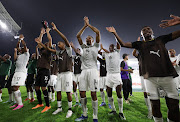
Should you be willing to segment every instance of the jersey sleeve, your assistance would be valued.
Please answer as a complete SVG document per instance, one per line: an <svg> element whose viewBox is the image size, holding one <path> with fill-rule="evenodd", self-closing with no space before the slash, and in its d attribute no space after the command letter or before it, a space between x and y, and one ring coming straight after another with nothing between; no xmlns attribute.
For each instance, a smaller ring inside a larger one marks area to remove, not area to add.
<svg viewBox="0 0 180 122"><path fill-rule="evenodd" d="M67 54L68 54L70 58L72 55L72 48L70 47L66 47Z"/></svg>
<svg viewBox="0 0 180 122"><path fill-rule="evenodd" d="M172 33L169 33L171 34L161 36L156 39L159 39L165 44L173 40L172 37Z"/></svg>
<svg viewBox="0 0 180 122"><path fill-rule="evenodd" d="M140 49L142 42L140 41L134 41L136 42L132 42L132 48L134 48L138 50L139 49Z"/></svg>
<svg viewBox="0 0 180 122"><path fill-rule="evenodd" d="M94 47L99 48L99 43L96 43L95 41L94 46Z"/></svg>
<svg viewBox="0 0 180 122"><path fill-rule="evenodd" d="M120 65L120 67L124 68L125 66L125 62L123 60Z"/></svg>
<svg viewBox="0 0 180 122"><path fill-rule="evenodd" d="M85 44L81 44L83 45L80 45L83 50L86 46Z"/></svg>

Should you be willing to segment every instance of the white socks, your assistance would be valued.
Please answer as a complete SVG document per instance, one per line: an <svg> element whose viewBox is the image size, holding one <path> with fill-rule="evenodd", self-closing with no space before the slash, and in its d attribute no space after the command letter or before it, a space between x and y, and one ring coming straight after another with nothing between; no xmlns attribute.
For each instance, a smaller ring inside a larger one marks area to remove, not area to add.
<svg viewBox="0 0 180 122"><path fill-rule="evenodd" d="M94 101L92 100L93 113L93 119L98 119L97 115L98 113L98 100Z"/></svg>
<svg viewBox="0 0 180 122"><path fill-rule="evenodd" d="M146 106L147 106L149 112L152 112L151 103L149 98L144 98Z"/></svg>
<svg viewBox="0 0 180 122"><path fill-rule="evenodd" d="M49 98L50 101L52 98L52 92L48 92Z"/></svg>
<svg viewBox="0 0 180 122"><path fill-rule="evenodd" d="M14 92L15 98L17 102L18 105L23 105L22 101L21 94L20 90L18 90Z"/></svg>
<svg viewBox="0 0 180 122"><path fill-rule="evenodd" d="M27 92L27 98L30 99L31 99L30 94L30 92Z"/></svg>
<svg viewBox="0 0 180 122"><path fill-rule="evenodd" d="M68 106L71 110L72 106L72 101L70 102L68 102Z"/></svg>
<svg viewBox="0 0 180 122"><path fill-rule="evenodd" d="M115 104L114 106L114 101L113 97L108 97L109 104L111 105L112 109L112 111L116 111Z"/></svg>
<svg viewBox="0 0 180 122"><path fill-rule="evenodd" d="M163 122L163 118L161 118L163 117L159 118L153 116L154 121L157 122Z"/></svg>
<svg viewBox="0 0 180 122"><path fill-rule="evenodd" d="M102 102L106 103L105 102L105 95L104 91L100 92L101 94Z"/></svg>
<svg viewBox="0 0 180 122"><path fill-rule="evenodd" d="M119 109L119 113L123 113L123 98L117 98Z"/></svg>
<svg viewBox="0 0 180 122"><path fill-rule="evenodd" d="M78 104L79 101L77 92L75 92L73 93L76 101Z"/></svg>
<svg viewBox="0 0 180 122"><path fill-rule="evenodd" d="M56 92L52 93L52 99L56 100L55 99L55 93Z"/></svg>
<svg viewBox="0 0 180 122"><path fill-rule="evenodd" d="M12 93L10 94L9 95L9 101L13 101L13 93Z"/></svg>
<svg viewBox="0 0 180 122"><path fill-rule="evenodd" d="M57 107L60 108L62 107L62 102L61 101L57 101Z"/></svg>
<svg viewBox="0 0 180 122"><path fill-rule="evenodd" d="M81 98L81 103L83 112L83 116L87 117L87 98L85 97L86 98Z"/></svg>
<svg viewBox="0 0 180 122"><path fill-rule="evenodd" d="M34 92L31 92L31 99L34 98Z"/></svg>
<svg viewBox="0 0 180 122"><path fill-rule="evenodd" d="M0 93L0 100L2 96L2 93Z"/></svg>

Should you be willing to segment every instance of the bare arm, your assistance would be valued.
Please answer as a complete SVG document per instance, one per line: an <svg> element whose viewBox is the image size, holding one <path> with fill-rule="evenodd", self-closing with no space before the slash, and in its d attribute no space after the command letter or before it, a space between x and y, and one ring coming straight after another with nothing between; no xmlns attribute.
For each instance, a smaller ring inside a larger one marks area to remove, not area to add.
<svg viewBox="0 0 180 122"><path fill-rule="evenodd" d="M18 60L17 59L17 48L14 48L14 61Z"/></svg>
<svg viewBox="0 0 180 122"><path fill-rule="evenodd" d="M49 28L46 29L47 37L49 41L48 44L49 42L49 47L52 47L52 38L49 32L50 32L51 29Z"/></svg>
<svg viewBox="0 0 180 122"><path fill-rule="evenodd" d="M121 71L129 71L127 72L133 73L133 70L131 69L123 69L121 66Z"/></svg>
<svg viewBox="0 0 180 122"><path fill-rule="evenodd" d="M28 50L26 44L24 40L21 41L23 46L25 50L26 53Z"/></svg>
<svg viewBox="0 0 180 122"><path fill-rule="evenodd" d="M100 45L102 50L104 50L104 52L109 53L109 51L103 48L103 45L102 44Z"/></svg>
<svg viewBox="0 0 180 122"><path fill-rule="evenodd" d="M39 37L37 38L35 38L35 43L36 41L40 49L41 48L47 49L47 47L41 42Z"/></svg>
<svg viewBox="0 0 180 122"><path fill-rule="evenodd" d="M50 48L48 43L47 49L51 52L55 54L56 54L56 50Z"/></svg>
<svg viewBox="0 0 180 122"><path fill-rule="evenodd" d="M52 22L51 25L53 26L53 30L55 30L61 37L64 41L66 46L69 47L70 47L70 44L68 40L65 36L65 35L60 32L57 28L55 24Z"/></svg>
<svg viewBox="0 0 180 122"><path fill-rule="evenodd" d="M108 31L114 34L115 37L119 43L122 47L132 48L132 43L130 42L123 42L121 38L120 38L116 32L115 28L113 27L106 27L107 31Z"/></svg>
<svg viewBox="0 0 180 122"><path fill-rule="evenodd" d="M138 58L136 57L138 57L137 50L135 48L132 53L134 57Z"/></svg>
<svg viewBox="0 0 180 122"><path fill-rule="evenodd" d="M89 24L89 20L88 17L84 17L85 22L88 26L89 27L96 33L96 43L99 43L100 41L100 31L95 27Z"/></svg>
<svg viewBox="0 0 180 122"><path fill-rule="evenodd" d="M118 41L117 43L117 49L121 49L119 48L121 47Z"/></svg>
<svg viewBox="0 0 180 122"><path fill-rule="evenodd" d="M37 44L36 49L36 59L40 58L39 57L39 53L38 48L39 46Z"/></svg>
<svg viewBox="0 0 180 122"><path fill-rule="evenodd" d="M75 53L80 55L82 54L78 53L77 49L75 48L73 43L71 41L70 44Z"/></svg>
<svg viewBox="0 0 180 122"><path fill-rule="evenodd" d="M41 28L41 31L39 37L39 41L42 42L43 35L46 33L44 28ZM39 48L43 48L40 44L39 47Z"/></svg>
<svg viewBox="0 0 180 122"><path fill-rule="evenodd" d="M5 62L8 60L6 59L0 55L0 59L4 61Z"/></svg>

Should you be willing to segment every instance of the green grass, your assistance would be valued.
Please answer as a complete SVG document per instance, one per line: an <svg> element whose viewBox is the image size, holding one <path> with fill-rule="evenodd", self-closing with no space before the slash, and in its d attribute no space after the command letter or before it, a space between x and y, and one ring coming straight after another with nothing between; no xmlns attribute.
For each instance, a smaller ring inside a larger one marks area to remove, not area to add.
<svg viewBox="0 0 180 122"><path fill-rule="evenodd" d="M30 109L33 107L37 104L37 100L33 103L29 103L29 101L23 102L24 106L23 108L19 110L13 111L9 107L11 106L7 103L0 103L0 122L51 122L58 122L62 121L66 122L70 122L74 121L78 116L79 118L82 112L81 108L75 107L77 108L72 108L73 112L73 113L72 117L67 119L65 118L68 108L67 98L65 92L61 95L63 96L62 101L63 112L60 113L56 115L52 115L52 112L56 110L57 108L57 103L56 101L50 104L52 108L48 111L44 113L40 113L43 108L39 108L34 110ZM146 117L148 113L147 108L144 101L143 94L144 93L139 92L134 92L133 95L135 96L130 98L134 101L129 105L128 105L124 103L124 114L128 122L153 122L153 120L150 120ZM98 118L99 122L116 122L121 121L118 117L118 115L114 116L108 116L108 112L112 111L106 106L104 107L99 107L98 110ZM88 112L88 122L92 122L92 108L90 92L87 92L87 96L88 104L87 102ZM166 122L167 116L167 108L164 99L161 99L161 109L163 116L163 118ZM3 102L8 100L9 98L7 91L7 89L3 89L3 94L2 96ZM21 87L20 89L22 94L22 100L26 99L26 91L25 87ZM118 108L117 97L115 92L113 92L113 95L117 112L119 112ZM99 105L102 101L101 102L100 92L97 93L98 99L98 100ZM75 100L73 95L73 104L75 104ZM106 96L106 103L108 102ZM43 101L44 103L44 98Z"/></svg>

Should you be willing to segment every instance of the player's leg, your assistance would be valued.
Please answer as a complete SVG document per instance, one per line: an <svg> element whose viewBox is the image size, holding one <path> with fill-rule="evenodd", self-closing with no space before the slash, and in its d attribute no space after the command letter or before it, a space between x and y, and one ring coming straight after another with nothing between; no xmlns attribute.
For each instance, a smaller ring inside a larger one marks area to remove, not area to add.
<svg viewBox="0 0 180 122"><path fill-rule="evenodd" d="M76 104L72 107L74 107L79 105L79 101L77 91L77 85L75 81L73 81L73 92L76 102Z"/></svg>
<svg viewBox="0 0 180 122"><path fill-rule="evenodd" d="M71 117L73 112L72 111L72 97L71 92L66 92L68 101L68 108L69 106L68 111L66 117L67 118Z"/></svg>
<svg viewBox="0 0 180 122"><path fill-rule="evenodd" d="M23 106L21 95L21 93L19 89L20 86L13 86L13 89L15 97L17 104L16 103L17 107L12 110L16 110L22 108Z"/></svg>
<svg viewBox="0 0 180 122"><path fill-rule="evenodd" d="M48 92L46 86L45 88L43 84L43 87L41 87L44 97L45 103L46 103L46 107L40 112L42 113L48 111L51 107L49 101ZM47 81L48 81L48 80L47 79ZM47 84L46 83L46 85L47 85Z"/></svg>
<svg viewBox="0 0 180 122"><path fill-rule="evenodd" d="M111 115L115 115L116 113L116 109L114 104L114 100L112 96L112 87L111 89L108 85L107 88L108 101L111 106L112 111L108 114Z"/></svg>
<svg viewBox="0 0 180 122"><path fill-rule="evenodd" d="M62 100L61 91L57 91L57 108L58 106L57 110L52 113L54 115L60 112L62 112L62 103L61 98Z"/></svg>
<svg viewBox="0 0 180 122"><path fill-rule="evenodd" d="M51 102L54 102L55 100L55 93L54 86L55 85L51 86L52 95L52 99Z"/></svg>
<svg viewBox="0 0 180 122"><path fill-rule="evenodd" d="M128 96L127 89L128 91L127 85L128 83L126 79L122 79L123 85L123 93L125 101L125 103L130 104L128 100Z"/></svg>
<svg viewBox="0 0 180 122"><path fill-rule="evenodd" d="M38 105L37 105L31 109L37 109L35 108L43 107L44 106L42 102L41 93L40 86L39 86L37 81L36 80L35 86L36 96L37 94Z"/></svg>
<svg viewBox="0 0 180 122"><path fill-rule="evenodd" d="M49 100L53 99L52 98L51 86L49 84L48 87L48 92Z"/></svg>
<svg viewBox="0 0 180 122"><path fill-rule="evenodd" d="M105 78L104 77L100 77L99 84L100 92L102 100L102 103L98 106L105 106L106 105L105 100L104 86L105 82Z"/></svg>
<svg viewBox="0 0 180 122"><path fill-rule="evenodd" d="M29 90L31 95L30 99L31 97L30 102L34 102L35 100L34 95L33 84L30 84Z"/></svg>

